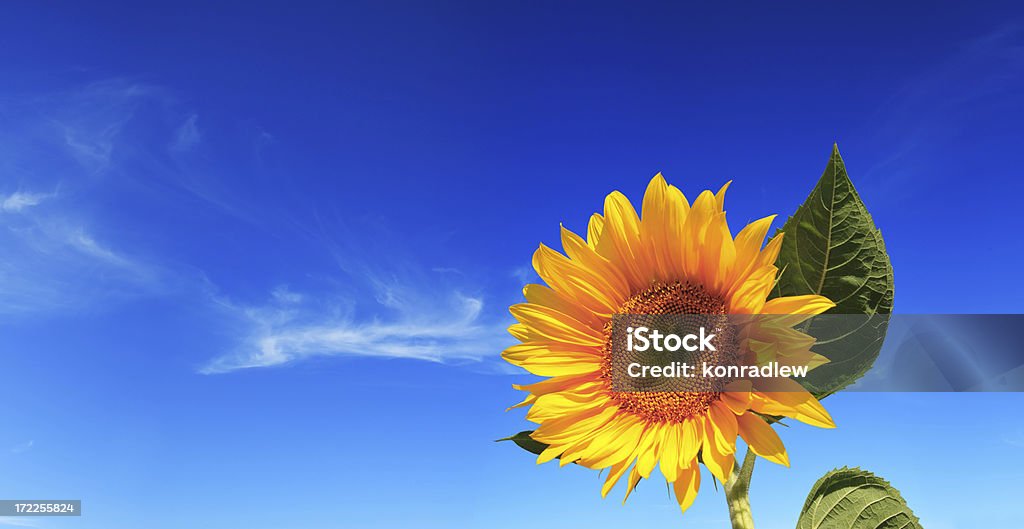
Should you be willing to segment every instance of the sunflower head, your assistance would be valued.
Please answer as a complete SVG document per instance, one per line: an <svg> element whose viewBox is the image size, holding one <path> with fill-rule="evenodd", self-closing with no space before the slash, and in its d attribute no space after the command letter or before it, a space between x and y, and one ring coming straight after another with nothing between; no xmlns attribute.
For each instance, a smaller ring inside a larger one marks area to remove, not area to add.
<svg viewBox="0 0 1024 529"><path fill-rule="evenodd" d="M508 329L521 343L504 350L503 359L547 379L515 388L528 393L517 407L528 406L527 419L539 424L531 437L548 446L537 458L540 464L560 457L560 464L576 463L592 469L611 468L601 492L603 496L628 472L627 497L641 479L650 478L656 466L673 488L684 512L693 501L700 485L699 461L723 484L734 470L737 437L742 437L755 455L788 466L788 456L779 438L764 416L785 416L820 427L835 427L830 416L815 398L791 379L713 379L627 391L616 385L617 336L614 332L616 317L651 318L670 316L700 317L700 323L716 330L716 348L702 358L719 364L776 362L814 367L828 361L809 350L815 341L792 326L835 305L825 297L815 295L768 298L778 273L775 263L781 244L781 233L761 248L774 215L752 222L733 237L725 219L724 198L728 183L717 192L703 191L692 204L659 174L648 184L639 215L623 193L613 192L605 200L603 214L592 215L585 238L561 227L563 254L541 244L532 262L543 283L524 287L526 302L509 308L518 322Z"/></svg>

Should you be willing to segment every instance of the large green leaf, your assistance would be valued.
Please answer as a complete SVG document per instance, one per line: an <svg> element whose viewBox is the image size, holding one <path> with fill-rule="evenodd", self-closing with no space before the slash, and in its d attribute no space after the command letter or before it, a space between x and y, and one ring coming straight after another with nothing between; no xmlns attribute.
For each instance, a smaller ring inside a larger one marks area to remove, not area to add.
<svg viewBox="0 0 1024 529"><path fill-rule="evenodd" d="M821 178L807 199L787 221L780 231L785 234L777 264L782 271L772 297L814 294L826 296L837 305L826 314L854 314L875 316L840 319L827 317L811 321L805 330L820 340L813 350L828 358L831 362L812 371L800 382L818 397L827 396L853 383L871 367L878 355L884 340L893 303L893 271L882 237L848 176L837 146L836 145Z"/></svg>
<svg viewBox="0 0 1024 529"><path fill-rule="evenodd" d="M896 489L885 480L869 472L854 468L843 468L829 472L815 483L804 505L796 529L921 529L919 521Z"/></svg>

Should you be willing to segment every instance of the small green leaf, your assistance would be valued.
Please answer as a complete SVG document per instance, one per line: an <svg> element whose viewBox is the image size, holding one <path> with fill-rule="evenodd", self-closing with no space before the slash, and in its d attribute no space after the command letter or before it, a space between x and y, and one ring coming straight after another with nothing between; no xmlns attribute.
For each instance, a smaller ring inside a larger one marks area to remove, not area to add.
<svg viewBox="0 0 1024 529"><path fill-rule="evenodd" d="M866 373L877 358L885 337L893 304L894 285L892 266L881 235L849 178L838 148L834 146L833 152L821 178L806 200L788 220L780 231L785 234L776 266L782 271L771 297L817 294L827 297L837 305L825 314L885 315L855 320L852 328L832 323L816 326L813 319L804 330L820 341L812 350L830 359L830 363L814 369L800 382L819 398L829 395L851 384Z"/></svg>
<svg viewBox="0 0 1024 529"><path fill-rule="evenodd" d="M519 432L511 436L497 440L498 442L503 441L512 441L520 447L530 452L538 455L545 450L549 446L535 440L530 437L532 430L528 430Z"/></svg>
<svg viewBox="0 0 1024 529"><path fill-rule="evenodd" d="M844 467L829 472L815 483L803 507L796 529L921 529L919 521L896 489L882 478L861 469Z"/></svg>

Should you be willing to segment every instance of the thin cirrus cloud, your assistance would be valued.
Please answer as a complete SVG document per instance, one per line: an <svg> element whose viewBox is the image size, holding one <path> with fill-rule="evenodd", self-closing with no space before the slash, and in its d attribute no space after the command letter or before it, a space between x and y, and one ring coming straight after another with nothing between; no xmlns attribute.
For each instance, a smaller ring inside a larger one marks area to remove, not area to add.
<svg viewBox="0 0 1024 529"><path fill-rule="evenodd" d="M15 169L10 188L0 190L0 317L111 306L121 298L180 296L184 305L213 307L226 317L217 321L234 332L233 345L212 353L197 369L204 374L284 366L315 358L342 357L401 358L433 362L466 363L493 357L510 341L503 303L485 304L484 296L472 293L473 278L453 267L430 267L407 258L401 274L388 275L375 266L342 261L336 244L322 245L338 262L337 277L326 287L299 291L283 287L273 289L262 303L243 303L234 300L254 298L249 292L223 292L208 279L206 262L187 261L155 244L141 249L121 235L140 224L128 212L148 208L109 209L116 199L160 200L163 211L193 211L200 206L244 222L253 230L276 230L275 236L304 238L312 231L294 227L302 222L259 201L266 197L228 192L238 187L228 178L217 178L215 165L197 171L191 162L216 159L203 152L205 135L197 113L179 108L169 90L115 78L70 91L22 98L10 109L11 125L0 132L0 166ZM258 150L267 148L267 132L256 137ZM160 235L136 237L134 241L160 241ZM343 230L332 235L355 245ZM307 242L320 249L322 241L314 238ZM303 266L290 272L305 278Z"/></svg>
<svg viewBox="0 0 1024 529"><path fill-rule="evenodd" d="M20 454L28 451L32 449L34 445L34 440L30 440L23 443L13 446L10 450L12 454Z"/></svg>
<svg viewBox="0 0 1024 529"><path fill-rule="evenodd" d="M158 90L122 80L110 80L62 91L39 91L7 97L4 129L0 133L0 165L5 175L5 184L0 186L0 315L7 317L86 308L122 298L151 293L158 289L162 273L160 268L125 251L112 239L118 228L102 224L93 213L109 201L113 165L125 144L123 133L139 106L153 98Z"/></svg>
<svg viewBox="0 0 1024 529"><path fill-rule="evenodd" d="M64 153L76 162L88 175L101 176L110 171L118 155L127 155L140 146L125 140L124 133L143 108L167 102L170 98L161 88L124 79L115 78L89 84L77 89L60 93L36 96L23 102L23 111L45 126L35 127L37 140L50 141L49 137L38 136L57 136L62 144Z"/></svg>
<svg viewBox="0 0 1024 529"><path fill-rule="evenodd" d="M279 368L315 360L351 358L404 359L470 366L485 373L500 372L503 364L493 361L513 340L506 330L510 322L506 299L490 300L473 286L478 278L473 269L425 264L418 252L408 249L408 242L376 220L366 223L341 215L317 214L313 225L305 224L298 218L290 219L298 237L329 255L335 267L332 276L319 278L320 283L300 291L282 285L274 289L263 303L241 304L217 297L221 307L235 323L241 338L235 348L199 366L198 372L209 375L254 369Z"/></svg>
<svg viewBox="0 0 1024 529"><path fill-rule="evenodd" d="M483 315L484 299L452 293L440 301L435 296L429 305L417 303L409 304L410 289L394 285L380 291L375 303L386 315L367 319L357 319L351 306L342 303L330 308L308 306L307 297L281 288L275 289L272 303L263 306L248 307L223 304L250 324L248 333L236 351L215 358L198 369L202 374L217 374L245 369L283 366L318 357L359 357L412 359L436 362L475 362L494 355L508 341L504 323L487 323Z"/></svg>
<svg viewBox="0 0 1024 529"><path fill-rule="evenodd" d="M880 153L887 153L880 161L863 172L864 185L878 185L884 192L877 193L877 198L899 208L913 192L911 183L927 177L934 165L945 163L941 153L957 147L961 137L972 128L974 117L980 114L1002 112L1019 104L1017 96L1024 88L1024 77L1016 73L1024 70L1024 24L1010 22L989 33L962 43L943 60L922 71L904 84L895 88L891 97L875 109L870 119L874 132L868 137Z"/></svg>
<svg viewBox="0 0 1024 529"><path fill-rule="evenodd" d="M131 296L150 291L159 283L160 270L99 242L84 223L61 207L62 201L52 195L43 204L42 193L16 192L3 198L3 210L0 217L0 267L0 315L23 315L56 310L81 308L88 304L121 296Z"/></svg>
<svg viewBox="0 0 1024 529"><path fill-rule="evenodd" d="M197 278L203 268L167 254L159 243L163 235L149 230L159 225L138 217L137 211L190 211L204 207L229 214L218 201L218 194L208 190L189 167L180 164L181 156L203 144L197 114L181 107L171 90L125 78L113 78L61 89L35 90L22 94L5 94L5 126L0 132L0 167L6 179L0 186L0 316L7 318L116 306L115 301L188 292L201 296L204 291Z"/></svg>
<svg viewBox="0 0 1024 529"><path fill-rule="evenodd" d="M177 129L175 133L169 148L173 152L182 152L189 151L196 147L200 142L202 135L197 125L198 115L192 112Z"/></svg>
<svg viewBox="0 0 1024 529"><path fill-rule="evenodd" d="M56 194L48 193L38 193L17 191L5 196L0 195L0 208L5 212L19 212L38 205L47 199L54 197Z"/></svg>

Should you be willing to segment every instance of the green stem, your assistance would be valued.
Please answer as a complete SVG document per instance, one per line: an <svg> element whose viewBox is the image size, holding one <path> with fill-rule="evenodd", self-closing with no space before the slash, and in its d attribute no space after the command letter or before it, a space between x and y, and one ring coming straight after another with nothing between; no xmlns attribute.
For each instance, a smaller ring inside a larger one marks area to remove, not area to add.
<svg viewBox="0 0 1024 529"><path fill-rule="evenodd" d="M725 493L729 510L732 529L753 529L754 525L749 500L749 489L754 463L756 456L748 449L742 465L735 465L732 473L724 486Z"/></svg>

